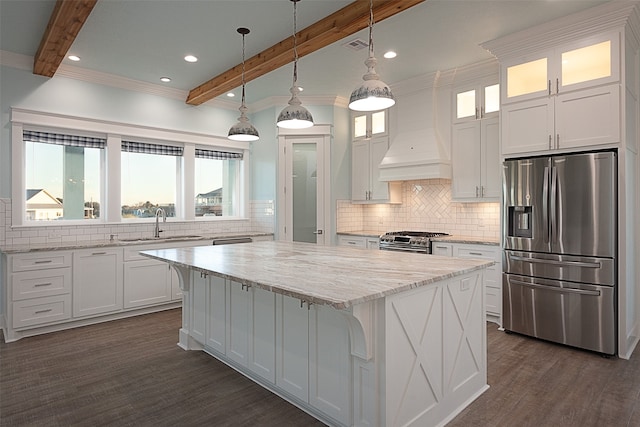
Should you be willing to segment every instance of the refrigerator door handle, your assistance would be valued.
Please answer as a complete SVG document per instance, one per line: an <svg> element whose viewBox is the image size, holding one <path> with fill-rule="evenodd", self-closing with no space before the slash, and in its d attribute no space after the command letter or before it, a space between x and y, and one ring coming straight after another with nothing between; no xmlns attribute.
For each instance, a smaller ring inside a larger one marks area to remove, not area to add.
<svg viewBox="0 0 640 427"><path fill-rule="evenodd" d="M557 169L555 166L551 168L551 184L550 207L550 236L551 242L556 242L558 233L557 228L558 224L557 217L557 202L558 182Z"/></svg>
<svg viewBox="0 0 640 427"><path fill-rule="evenodd" d="M596 291L584 290L571 288L553 287L555 286L542 285L534 283L530 283L513 279L509 279L510 283L528 287L544 289L550 291L566 293L570 293L583 295L590 296L601 296L601 291Z"/></svg>
<svg viewBox="0 0 640 427"><path fill-rule="evenodd" d="M547 165L544 170L542 205L543 228L544 232L543 237L544 235L543 242L547 244L549 243L549 210L548 206L549 190L549 168Z"/></svg>
<svg viewBox="0 0 640 427"><path fill-rule="evenodd" d="M601 268L602 264L598 262L594 263L590 262L568 261L560 261L544 259L530 258L517 256L509 254L509 257L511 260L535 263L547 264L561 266L574 267L597 268Z"/></svg>

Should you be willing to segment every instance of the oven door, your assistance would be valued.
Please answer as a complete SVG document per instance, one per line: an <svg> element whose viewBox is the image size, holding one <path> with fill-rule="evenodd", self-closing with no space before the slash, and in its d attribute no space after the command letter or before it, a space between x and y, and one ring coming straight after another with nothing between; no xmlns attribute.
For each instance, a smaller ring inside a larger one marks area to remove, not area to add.
<svg viewBox="0 0 640 427"><path fill-rule="evenodd" d="M608 354L614 354L616 346L615 309L615 287L583 284L523 276L503 273L503 326L507 330L555 342Z"/></svg>

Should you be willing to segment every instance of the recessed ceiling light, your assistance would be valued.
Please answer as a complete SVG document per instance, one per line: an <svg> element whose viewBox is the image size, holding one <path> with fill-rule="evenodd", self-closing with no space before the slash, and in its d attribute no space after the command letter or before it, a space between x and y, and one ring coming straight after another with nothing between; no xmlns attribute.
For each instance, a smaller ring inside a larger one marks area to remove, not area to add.
<svg viewBox="0 0 640 427"><path fill-rule="evenodd" d="M193 63L198 61L198 58L192 55L188 55L184 57L184 59L185 61Z"/></svg>
<svg viewBox="0 0 640 427"><path fill-rule="evenodd" d="M69 55L68 58L69 59L72 61L76 61L74 62L80 61L80 57L75 55Z"/></svg>
<svg viewBox="0 0 640 427"><path fill-rule="evenodd" d="M235 94L231 92L230 92L225 95L228 97L235 97Z"/></svg>
<svg viewBox="0 0 640 427"><path fill-rule="evenodd" d="M167 77L161 77L160 79L161 81L166 83L171 81L171 78Z"/></svg>
<svg viewBox="0 0 640 427"><path fill-rule="evenodd" d="M384 55L383 54L384 58L391 59L396 57L397 55L397 53L393 51L387 51Z"/></svg>

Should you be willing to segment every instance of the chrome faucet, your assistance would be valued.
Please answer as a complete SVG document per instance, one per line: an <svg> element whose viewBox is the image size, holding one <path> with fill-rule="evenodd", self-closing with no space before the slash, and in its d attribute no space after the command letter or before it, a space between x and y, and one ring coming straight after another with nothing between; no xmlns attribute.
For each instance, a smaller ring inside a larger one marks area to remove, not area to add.
<svg viewBox="0 0 640 427"><path fill-rule="evenodd" d="M155 217L155 226L154 235L155 239L160 237L160 233L164 230L160 230L159 219L160 214L163 218L163 222L166 222L166 214L164 210L165 209L159 208L156 210Z"/></svg>

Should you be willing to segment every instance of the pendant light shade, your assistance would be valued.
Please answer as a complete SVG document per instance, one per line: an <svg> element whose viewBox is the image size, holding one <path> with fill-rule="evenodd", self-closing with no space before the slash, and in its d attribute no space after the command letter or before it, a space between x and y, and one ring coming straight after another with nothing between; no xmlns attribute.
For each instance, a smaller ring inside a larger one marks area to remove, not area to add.
<svg viewBox="0 0 640 427"><path fill-rule="evenodd" d="M282 110L277 119L277 126L283 128L296 129L307 128L313 126L313 119L311 114L306 108L302 106L298 96L300 89L297 84L297 64L298 60L296 30L296 22L297 18L296 13L296 3L300 0L292 0L294 7L294 24L293 28L294 50L294 61L293 84L290 90L292 96L288 103L289 105Z"/></svg>
<svg viewBox="0 0 640 427"><path fill-rule="evenodd" d="M241 114L238 118L238 122L230 128L228 135L228 139L238 141L255 141L259 139L258 131L255 128L249 121L246 115L247 110L248 110L245 104L245 82L244 78L245 66L245 35L249 34L250 30L246 28L238 28L237 32L242 35L242 100L239 110Z"/></svg>
<svg viewBox="0 0 640 427"><path fill-rule="evenodd" d="M374 111L389 108L395 104L395 99L388 85L381 80L375 70L377 64L377 60L374 56L373 49L373 38L372 34L373 28L373 0L370 0L369 44L369 56L365 61L368 71L363 77L364 81L361 86L354 90L350 96L349 109L357 111Z"/></svg>

